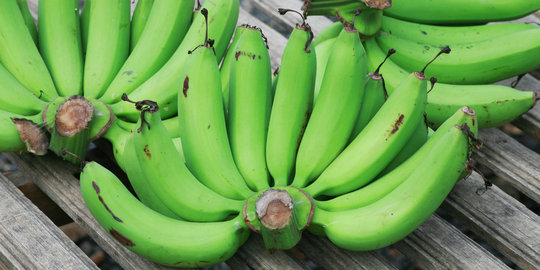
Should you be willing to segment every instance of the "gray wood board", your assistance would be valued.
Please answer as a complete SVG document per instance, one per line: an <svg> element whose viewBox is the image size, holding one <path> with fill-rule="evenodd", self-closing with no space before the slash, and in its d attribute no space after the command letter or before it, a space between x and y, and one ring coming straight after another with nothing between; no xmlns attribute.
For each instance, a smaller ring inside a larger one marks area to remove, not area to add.
<svg viewBox="0 0 540 270"><path fill-rule="evenodd" d="M85 253L81 250L50 220L19 190L4 176L0 174L0 261L11 269L56 269L60 266L66 269L98 269Z"/></svg>
<svg viewBox="0 0 540 270"><path fill-rule="evenodd" d="M458 183L443 204L442 206L463 222L479 236L519 266L525 269L540 269L540 217L527 208L518 201L494 185L485 191L483 180L477 173L473 173L470 177Z"/></svg>

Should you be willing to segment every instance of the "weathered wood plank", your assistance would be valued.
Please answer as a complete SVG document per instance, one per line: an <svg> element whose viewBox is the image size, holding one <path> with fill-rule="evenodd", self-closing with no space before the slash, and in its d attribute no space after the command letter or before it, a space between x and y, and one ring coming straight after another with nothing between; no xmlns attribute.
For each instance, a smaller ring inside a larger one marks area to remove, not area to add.
<svg viewBox="0 0 540 270"><path fill-rule="evenodd" d="M540 141L540 105L537 104L527 112L512 122L515 125L529 135ZM516 87L517 89L536 92L537 96L540 97L540 80L534 77L530 73L524 76ZM516 78L512 78L496 83L498 84L505 85L509 86Z"/></svg>
<svg viewBox="0 0 540 270"><path fill-rule="evenodd" d="M98 269L96 265L50 220L5 177L0 174L0 213L2 213L0 220L0 260L11 269L56 269L60 266L66 269Z"/></svg>
<svg viewBox="0 0 540 270"><path fill-rule="evenodd" d="M324 269L336 269L363 269L367 270L374 269L397 269L393 265L384 258L375 252L354 252L339 248L332 243L326 238L313 235L308 232L304 232L301 240L296 247L307 256L311 260Z"/></svg>
<svg viewBox="0 0 540 270"><path fill-rule="evenodd" d="M434 214L416 230L405 239L393 245L405 255L424 269L510 269L505 264L446 221Z"/></svg>
<svg viewBox="0 0 540 270"><path fill-rule="evenodd" d="M524 146L508 135L500 130L495 128L482 130L479 134L479 138L483 141L483 146L481 150L475 152L473 156L478 162L494 171L497 174L513 185L517 189L540 204L540 155L528 148Z"/></svg>
<svg viewBox="0 0 540 270"><path fill-rule="evenodd" d="M518 201L494 185L487 190L483 190L484 182L477 173L473 173L468 179L460 181L455 187L443 204L443 207L465 223L468 227L520 267L526 269L540 269L540 217L531 211Z"/></svg>

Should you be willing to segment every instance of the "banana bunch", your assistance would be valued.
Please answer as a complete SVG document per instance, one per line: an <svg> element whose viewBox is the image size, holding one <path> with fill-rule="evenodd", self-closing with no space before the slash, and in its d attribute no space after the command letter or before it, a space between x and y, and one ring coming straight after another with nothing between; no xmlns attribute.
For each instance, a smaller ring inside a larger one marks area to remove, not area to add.
<svg viewBox="0 0 540 270"><path fill-rule="evenodd" d="M157 101L163 107L161 116L165 119L177 117L177 95L180 85L176 79L184 68L188 52L203 41L207 28L216 50L216 63L220 62L237 21L239 9L239 0L224 0L206 1L202 7L211 19L206 21L202 14L194 12L195 0L138 1L132 20L130 16L131 1L86 0L81 11L77 0L44 0L39 2L37 23L38 29L30 14L25 0L5 0L0 3L0 92L0 119L5 125L1 133L0 151L26 151L42 155L49 149L68 160L77 163L84 160L88 145L91 141L103 136L115 121L135 124L141 114L131 104L122 100L123 95L127 94L141 106L146 106L145 101L151 99Z"/></svg>

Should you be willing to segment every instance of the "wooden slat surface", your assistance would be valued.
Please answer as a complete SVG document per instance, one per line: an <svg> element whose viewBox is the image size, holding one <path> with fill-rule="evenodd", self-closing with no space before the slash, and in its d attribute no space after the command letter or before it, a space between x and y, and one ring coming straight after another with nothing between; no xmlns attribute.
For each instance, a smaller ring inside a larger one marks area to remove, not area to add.
<svg viewBox="0 0 540 270"><path fill-rule="evenodd" d="M487 191L483 190L484 182L477 173L473 173L469 178L458 183L443 204L443 206L461 220L466 223L468 227L519 266L526 269L538 269L540 265L540 217L527 208L518 201L495 186L490 187Z"/></svg>
<svg viewBox="0 0 540 270"><path fill-rule="evenodd" d="M89 259L87 255L83 252L50 220L5 177L0 174L0 215L0 259L7 268L12 269L57 269L61 267L65 269L98 269L96 265Z"/></svg>

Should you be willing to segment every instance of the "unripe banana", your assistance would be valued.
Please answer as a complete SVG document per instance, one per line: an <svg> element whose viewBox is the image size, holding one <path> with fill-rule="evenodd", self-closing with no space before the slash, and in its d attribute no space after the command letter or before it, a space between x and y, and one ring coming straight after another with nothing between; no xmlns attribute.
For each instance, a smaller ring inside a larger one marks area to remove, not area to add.
<svg viewBox="0 0 540 270"><path fill-rule="evenodd" d="M417 0L413 1L396 1L392 3L392 7L384 10L384 14L405 20L430 24L444 24L448 25L465 24L480 24L492 21L504 21L519 18L536 11L540 8L540 2L527 0L486 0L480 1L458 0L435 1L427 0Z"/></svg>
<svg viewBox="0 0 540 270"><path fill-rule="evenodd" d="M235 57L235 51L236 45L242 34L246 28L245 26L238 26L235 31L233 39L225 55L221 65L220 70L222 89L224 108L227 115L229 101L229 94L231 63Z"/></svg>
<svg viewBox="0 0 540 270"><path fill-rule="evenodd" d="M327 40L336 38L342 30L343 30L344 26L341 22L337 21L327 26L323 29L318 34L313 41L313 45L316 47L320 44Z"/></svg>
<svg viewBox="0 0 540 270"><path fill-rule="evenodd" d="M348 26L340 34L335 42L327 64L319 95L298 150L295 175L292 185L298 187L303 187L317 177L326 168L345 146L351 133L360 108L362 98L364 94L364 88L367 71L364 49L362 45L357 31Z"/></svg>
<svg viewBox="0 0 540 270"><path fill-rule="evenodd" d="M456 126L460 126L465 123L469 126L474 126L476 121L475 112L468 107L464 107L459 110L440 126L428 141L416 152L412 155L403 163L366 186L349 193L344 194L328 200L322 201L315 201L317 207L330 211L339 211L355 209L366 206L384 197L398 186L410 176L414 170L427 160L426 158L437 146L442 153L441 148L448 147L446 144L447 140L446 136L451 132L462 132L453 128ZM474 137L478 135L472 130Z"/></svg>
<svg viewBox="0 0 540 270"><path fill-rule="evenodd" d="M232 214L239 213L244 205L242 201L227 199L205 186L195 178L186 166L175 148L170 136L161 121L159 112L145 113L146 124L141 124L140 131L134 133L135 152L142 170L147 178L151 188L156 195L169 209L182 218L193 221L214 221L221 220Z"/></svg>
<svg viewBox="0 0 540 270"><path fill-rule="evenodd" d="M39 49L50 72L58 92L62 96L82 95L83 63L80 26L79 15L79 0L48 0L39 2L38 9L38 13Z"/></svg>
<svg viewBox="0 0 540 270"><path fill-rule="evenodd" d="M337 195L354 190L370 182L396 155L405 144L422 118L425 107L427 89L425 76L420 72L415 72L406 78L388 99L358 136L343 150L314 183L304 189L313 197L320 195Z"/></svg>
<svg viewBox="0 0 540 270"><path fill-rule="evenodd" d="M317 46L315 47L316 57L316 76L314 88L314 96L313 103L315 104L320 91L320 90L326 69L327 62L331 52L332 52L332 48L335 42L336 38L332 38L322 42Z"/></svg>
<svg viewBox="0 0 540 270"><path fill-rule="evenodd" d="M283 53L280 70L281 74L277 83L270 119L266 144L266 160L268 169L274 180L274 186L286 186L292 178L296 157L296 152L311 113L316 69L316 60L315 49L311 43L312 37L309 25L297 25L291 34Z"/></svg>
<svg viewBox="0 0 540 270"><path fill-rule="evenodd" d="M461 26L441 26L417 23L407 21L393 18L388 16L384 16L382 22L381 30L389 34L405 39L421 43L429 44L433 46L439 46L454 45L478 42L526 30L536 29L539 27L532 24L522 23L502 23L483 25Z"/></svg>
<svg viewBox="0 0 540 270"><path fill-rule="evenodd" d="M130 51L133 51L145 27L149 17L150 12L154 2L154 0L138 0L137 4L133 13L131 23L130 46Z"/></svg>
<svg viewBox="0 0 540 270"><path fill-rule="evenodd" d="M452 54L443 57L436 62L430 65L428 74L435 76L441 83L466 84L476 84L491 83L512 77L540 67L540 26L535 29L522 31L473 43L455 45L451 44ZM394 48L401 53L393 57L393 61L407 70L416 70L422 67L424 62L429 61L430 52L436 52L440 48L430 45L404 39L382 32L375 38L383 50Z"/></svg>
<svg viewBox="0 0 540 270"><path fill-rule="evenodd" d="M249 187L253 190L261 190L269 187L269 176L266 164L266 142L271 106L272 87L270 58L261 30L256 27L246 26L235 48L235 60L231 64L229 94L228 119L227 125L232 153L237 166Z"/></svg>
<svg viewBox="0 0 540 270"><path fill-rule="evenodd" d="M9 72L24 86L31 91L37 96L46 101L50 101L58 95L52 79L46 66L25 24L20 10L17 4L16 0L4 0L0 2L0 41L0 61Z"/></svg>
<svg viewBox="0 0 540 270"><path fill-rule="evenodd" d="M150 97L160 105L162 109L162 117L166 118L177 114L177 94L182 87L178 78L183 69L186 60L188 56L188 51L203 43L206 26L205 20L201 13L197 13L189 30L182 42L166 64L155 74L130 94L130 98L134 100L142 100ZM216 53L216 59L221 59L233 33L238 18L239 10L239 4L238 0L215 0L211 1L205 1L202 7L208 10L209 22L208 26L209 30L209 38L215 40L214 46ZM128 119L133 122L136 121L140 113L130 104L123 102L119 102L111 105L111 109L121 118Z"/></svg>
<svg viewBox="0 0 540 270"><path fill-rule="evenodd" d="M536 95L531 91L520 91L509 87L498 85L457 85L437 83L429 94L426 109L428 124L433 127L437 127L447 119L457 110L465 105L470 106L476 112L478 121L478 128L483 128L494 127L508 122L530 109L536 103ZM385 81L390 95L403 79L407 76L408 72L397 65L389 59L381 69L381 73L384 74ZM369 68L373 69L384 59L385 54L374 39L368 39L365 43Z"/></svg>
<svg viewBox="0 0 540 270"><path fill-rule="evenodd" d="M248 237L250 231L243 221L241 215L227 221L203 223L191 222L176 220L162 215L145 206L132 195L115 175L97 163L91 162L86 164L80 178L82 196L89 210L100 225L125 247L138 254L160 264L179 267L201 267L215 264L223 261L232 256ZM191 192L186 190L185 195Z"/></svg>
<svg viewBox="0 0 540 270"><path fill-rule="evenodd" d="M48 104L38 98L31 92L27 89L0 63L0 92L2 93L0 96L0 110L3 110L23 115L33 115L43 110L43 108Z"/></svg>
<svg viewBox="0 0 540 270"><path fill-rule="evenodd" d="M46 154L49 142L43 127L42 113L31 116L24 116L9 112L0 110L0 124L2 127L0 130L0 152L21 152L25 151L40 155Z"/></svg>
<svg viewBox="0 0 540 270"><path fill-rule="evenodd" d="M218 65L212 48L206 43L191 53L179 78L182 83L182 90L178 93L179 115L179 124L186 164L195 177L202 183L211 189L225 197L233 199L245 199L253 193L246 184L235 164L229 142L222 103L222 94Z"/></svg>
<svg viewBox="0 0 540 270"><path fill-rule="evenodd" d="M85 0L82 9L80 16L81 41L83 54L87 53L86 52L86 47L87 45L89 28L91 4L92 0Z"/></svg>
<svg viewBox="0 0 540 270"><path fill-rule="evenodd" d="M105 0L92 0L92 4L90 8L88 31L84 69L84 79L83 83L84 95L87 97L99 98L103 93L111 82L127 58L129 51L130 0L119 0L115 1Z"/></svg>
<svg viewBox="0 0 540 270"><path fill-rule="evenodd" d="M137 44L100 99L106 103L111 103L119 101L123 93L129 94L136 88L157 72L169 59L184 37L190 26L194 0L161 0L155 2L152 8L146 25Z"/></svg>
<svg viewBox="0 0 540 270"><path fill-rule="evenodd" d="M26 0L17 0L17 2L25 23L30 34L35 44L37 45L38 39L36 25L34 19L31 14Z"/></svg>

